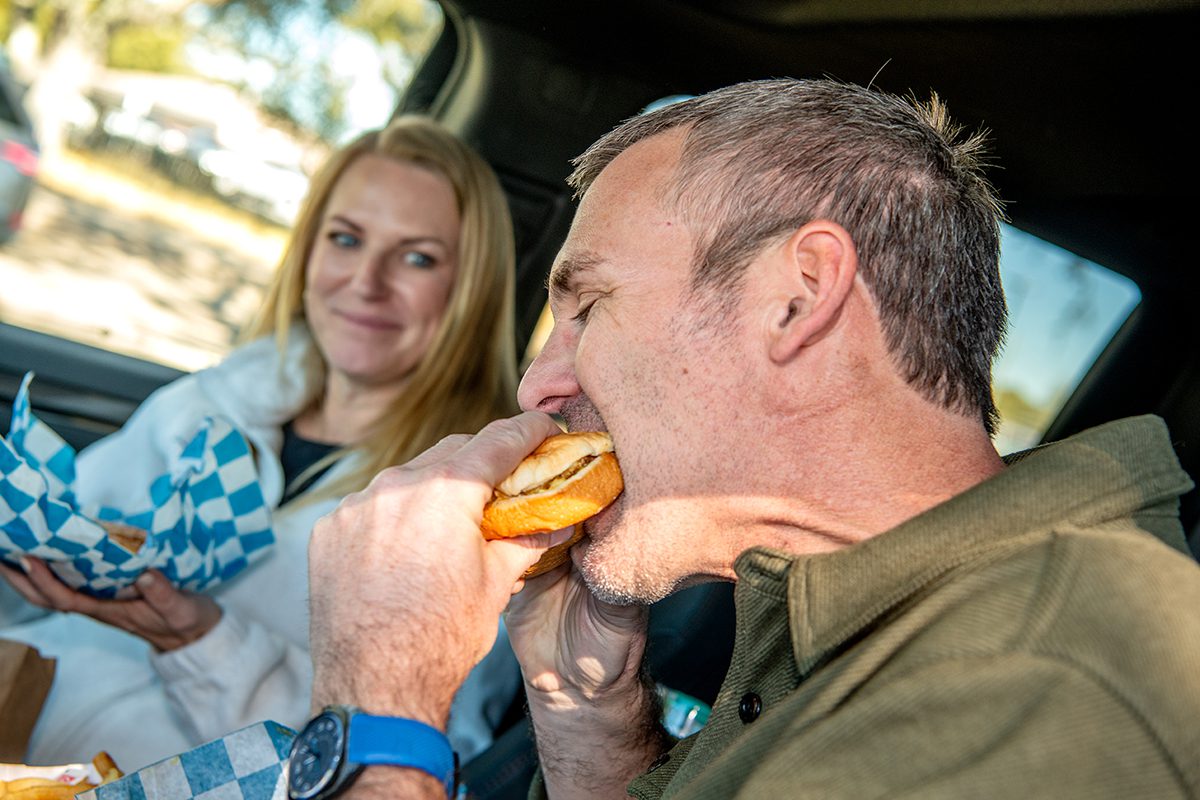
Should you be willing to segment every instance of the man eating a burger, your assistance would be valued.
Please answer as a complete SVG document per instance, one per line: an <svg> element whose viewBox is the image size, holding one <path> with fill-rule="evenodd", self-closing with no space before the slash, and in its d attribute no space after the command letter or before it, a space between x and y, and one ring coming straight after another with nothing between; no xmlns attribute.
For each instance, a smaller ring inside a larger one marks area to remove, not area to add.
<svg viewBox="0 0 1200 800"><path fill-rule="evenodd" d="M1115 422L1006 461L995 453L990 369L1006 324L998 270L1000 204L980 170L980 141L960 136L936 99L926 106L835 81L774 80L737 85L627 121L580 156L572 180L582 201L549 280L555 330L520 386L523 415L494 423L475 437L450 437L409 464L386 471L317 526L311 545L312 635L318 719L301 733L290 764L292 797L439 797L453 787L454 761L442 736L453 692L489 646L501 611L522 667L542 769L534 793L556 798L801 797L1039 795L1192 797L1200 788L1200 572L1187 553L1177 516L1178 496L1189 489L1161 420L1145 417ZM547 548L567 542L571 529L484 540L479 529L497 485L556 428L554 412L574 431L608 431L624 477L624 492L589 521L568 562L536 578L521 579ZM738 629L731 668L704 730L678 743L662 732L654 688L641 676L647 605L691 584L735 580Z"/></svg>

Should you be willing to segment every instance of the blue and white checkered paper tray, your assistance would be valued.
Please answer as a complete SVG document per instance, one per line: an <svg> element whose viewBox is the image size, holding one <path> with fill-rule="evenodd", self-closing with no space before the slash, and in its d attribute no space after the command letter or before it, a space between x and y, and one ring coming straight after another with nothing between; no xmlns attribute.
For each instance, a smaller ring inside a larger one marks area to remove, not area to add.
<svg viewBox="0 0 1200 800"><path fill-rule="evenodd" d="M296 732L275 722L264 722L238 731L177 756L171 757L118 780L76 796L85 800L285 800L287 792L284 765Z"/></svg>
<svg viewBox="0 0 1200 800"><path fill-rule="evenodd" d="M250 448L243 436L223 417L207 418L171 463L171 470L152 481L139 508L121 509L99 506L80 507L75 498L75 451L31 411L28 398L29 372L15 397L9 437L0 437L0 558L14 564L23 554L45 560L64 583L100 597L111 597L132 584L147 567L161 570L176 586L195 591L206 589L237 574L265 552L274 540L269 511L263 498ZM135 554L110 539L100 522L119 522L147 531L145 542Z"/></svg>

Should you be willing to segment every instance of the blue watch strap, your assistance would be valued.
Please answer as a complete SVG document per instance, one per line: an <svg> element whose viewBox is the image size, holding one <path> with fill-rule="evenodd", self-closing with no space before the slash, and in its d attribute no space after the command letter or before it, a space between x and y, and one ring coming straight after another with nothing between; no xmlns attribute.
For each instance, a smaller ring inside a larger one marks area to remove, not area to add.
<svg viewBox="0 0 1200 800"><path fill-rule="evenodd" d="M375 716L359 712L350 717L347 747L347 761L364 765L387 765L409 767L425 771L444 783L449 797L454 795L456 766L453 748L443 732L422 722L404 718Z"/></svg>

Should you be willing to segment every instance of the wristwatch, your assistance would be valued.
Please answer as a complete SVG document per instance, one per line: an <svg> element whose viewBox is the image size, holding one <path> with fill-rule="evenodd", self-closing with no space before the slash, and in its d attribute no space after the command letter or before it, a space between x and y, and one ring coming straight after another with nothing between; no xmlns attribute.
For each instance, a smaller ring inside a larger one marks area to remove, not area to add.
<svg viewBox="0 0 1200 800"><path fill-rule="evenodd" d="M324 800L338 796L349 786L366 765L374 764L410 767L424 771L441 780L446 787L448 797L452 797L456 785L457 757L443 731L412 719L368 715L355 706L329 705L304 727L293 742L287 766L289 800Z"/></svg>

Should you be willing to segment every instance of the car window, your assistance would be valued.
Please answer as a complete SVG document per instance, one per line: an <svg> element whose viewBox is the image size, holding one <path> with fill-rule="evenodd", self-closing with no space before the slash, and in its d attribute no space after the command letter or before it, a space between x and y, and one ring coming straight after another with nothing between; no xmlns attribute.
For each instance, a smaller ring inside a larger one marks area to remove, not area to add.
<svg viewBox="0 0 1200 800"><path fill-rule="evenodd" d="M1128 278L1009 225L1002 226L1001 273L1010 315L1006 344L994 367L994 395L1002 420L995 444L1002 454L1026 448L1036 444L1104 349L1140 301L1138 286Z"/></svg>
<svg viewBox="0 0 1200 800"><path fill-rule="evenodd" d="M0 82L14 89L0 94L0 321L189 370L213 364L227 352L260 303L312 174L332 148L370 127L386 124L409 77L442 28L441 9L434 0L375 0L351 4L308 0L136 3L99 0L88 4L41 2L0 4Z"/></svg>

